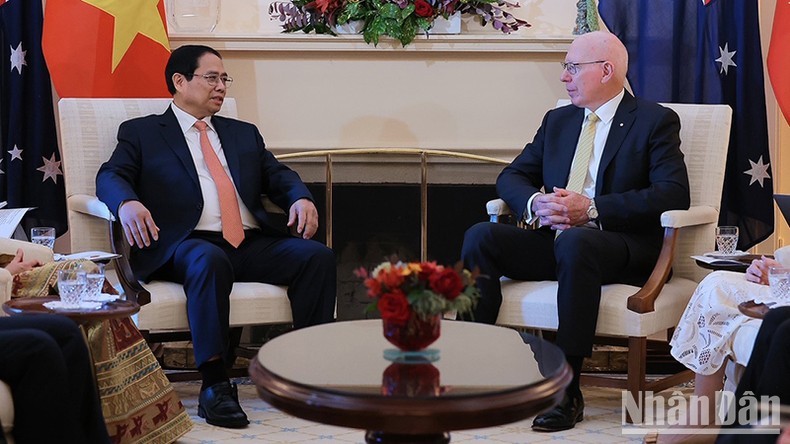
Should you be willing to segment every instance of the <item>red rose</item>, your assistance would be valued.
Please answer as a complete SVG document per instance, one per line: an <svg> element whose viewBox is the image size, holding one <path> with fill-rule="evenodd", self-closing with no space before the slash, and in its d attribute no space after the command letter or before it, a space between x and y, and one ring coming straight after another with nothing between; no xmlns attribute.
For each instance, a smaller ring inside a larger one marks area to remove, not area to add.
<svg viewBox="0 0 790 444"><path fill-rule="evenodd" d="M399 290L394 290L394 291L383 294L379 299L377 306L382 318L395 323L406 323L410 316L410 309L408 301L403 292Z"/></svg>
<svg viewBox="0 0 790 444"><path fill-rule="evenodd" d="M425 0L415 0L414 4L415 8L415 14L420 17L429 17L433 16L434 12L433 7Z"/></svg>
<svg viewBox="0 0 790 444"><path fill-rule="evenodd" d="M382 290L380 282L375 279L371 278L364 279L364 284L368 290L368 295L371 297L376 297L380 295Z"/></svg>
<svg viewBox="0 0 790 444"><path fill-rule="evenodd" d="M428 281L431 275L435 274L439 270L443 268L434 262L421 262L420 265L420 271L418 277L419 281Z"/></svg>
<svg viewBox="0 0 790 444"><path fill-rule="evenodd" d="M452 269L446 268L439 272L431 275L429 282L432 290L450 300L456 299L464 288L464 284L459 274Z"/></svg>

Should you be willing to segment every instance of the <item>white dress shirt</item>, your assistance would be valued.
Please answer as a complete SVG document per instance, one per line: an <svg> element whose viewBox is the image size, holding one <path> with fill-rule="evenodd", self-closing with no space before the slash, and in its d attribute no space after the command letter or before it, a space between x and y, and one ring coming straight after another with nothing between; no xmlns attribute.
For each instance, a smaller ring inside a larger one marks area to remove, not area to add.
<svg viewBox="0 0 790 444"><path fill-rule="evenodd" d="M618 94L595 110L585 109L584 119L582 121L582 127L588 115L593 112L598 116L599 120L596 124L596 130L590 162L587 175L584 182L582 194L591 199L595 197L596 181L602 155L615 113L624 96L624 89ZM528 201L526 211L526 218L527 223L533 223L536 218L532 211L532 203L535 197L543 193L538 192L532 195ZM548 192L552 192L552 190L544 190Z"/></svg>
<svg viewBox="0 0 790 444"><path fill-rule="evenodd" d="M183 133L197 172L201 191L204 203L199 221L194 229L204 231L221 232L222 230L218 192L214 181L205 162L200 145L200 133L193 125L198 119L181 109L173 102L171 106ZM220 139L213 126L210 117L202 119L208 126L207 133L210 142L219 159L221 164L232 183L233 178L229 170ZM242 201L234 183L243 226L245 230L259 227L253 215Z"/></svg>

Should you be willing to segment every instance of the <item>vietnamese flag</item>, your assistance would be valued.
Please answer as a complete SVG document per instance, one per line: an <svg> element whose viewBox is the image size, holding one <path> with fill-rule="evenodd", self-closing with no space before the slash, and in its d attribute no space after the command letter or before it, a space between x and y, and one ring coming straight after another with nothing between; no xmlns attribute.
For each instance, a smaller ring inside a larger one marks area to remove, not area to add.
<svg viewBox="0 0 790 444"><path fill-rule="evenodd" d="M46 2L42 45L47 65L56 90L60 97L170 97L165 84L164 69L170 53L163 0L56 0Z"/></svg>
<svg viewBox="0 0 790 444"><path fill-rule="evenodd" d="M787 122L790 123L790 27L787 26L790 22L790 4L786 1L777 1L774 18L772 32L767 60L767 67L772 86L779 106Z"/></svg>

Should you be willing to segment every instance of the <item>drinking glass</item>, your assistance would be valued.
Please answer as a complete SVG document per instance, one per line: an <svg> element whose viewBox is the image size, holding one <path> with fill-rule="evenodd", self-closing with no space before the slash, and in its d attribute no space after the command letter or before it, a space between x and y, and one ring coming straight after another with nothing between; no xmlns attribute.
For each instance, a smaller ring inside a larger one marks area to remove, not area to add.
<svg viewBox="0 0 790 444"><path fill-rule="evenodd" d="M105 265L101 263L96 263L96 269L91 266L87 267L80 267L81 270L85 271L86 277L86 284L82 300L85 301L94 301L98 300L105 280L105 270L104 272Z"/></svg>
<svg viewBox="0 0 790 444"><path fill-rule="evenodd" d="M35 227L31 229L31 243L38 244L46 246L51 249L55 248L54 247L56 233L55 228L51 227Z"/></svg>
<svg viewBox="0 0 790 444"><path fill-rule="evenodd" d="M220 10L220 0L166 0L165 7L168 18L168 23L173 30L185 32L212 32L216 26L219 20Z"/></svg>
<svg viewBox="0 0 790 444"><path fill-rule="evenodd" d="M739 235L737 226L721 226L716 228L716 242L718 250L721 254L734 254L736 250Z"/></svg>
<svg viewBox="0 0 790 444"><path fill-rule="evenodd" d="M65 308L75 308L79 307L87 282L86 274L83 270L76 269L66 269L58 271L58 289L61 300Z"/></svg>
<svg viewBox="0 0 790 444"><path fill-rule="evenodd" d="M778 267L771 267L769 270L769 283L773 297L776 299L783 300L790 297L790 268Z"/></svg>

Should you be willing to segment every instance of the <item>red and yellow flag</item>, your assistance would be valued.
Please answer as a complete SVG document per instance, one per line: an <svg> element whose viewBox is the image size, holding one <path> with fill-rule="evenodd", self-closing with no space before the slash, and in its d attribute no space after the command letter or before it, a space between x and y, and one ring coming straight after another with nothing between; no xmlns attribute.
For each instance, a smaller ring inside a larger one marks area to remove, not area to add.
<svg viewBox="0 0 790 444"><path fill-rule="evenodd" d="M169 97L165 82L164 69L170 53L163 0L59 0L46 2L42 45L47 65L57 93L61 97Z"/></svg>
<svg viewBox="0 0 790 444"><path fill-rule="evenodd" d="M790 123L790 28L787 23L790 23L790 4L786 1L777 1L773 23L773 27L767 59L767 67L772 86L779 106L787 122Z"/></svg>

